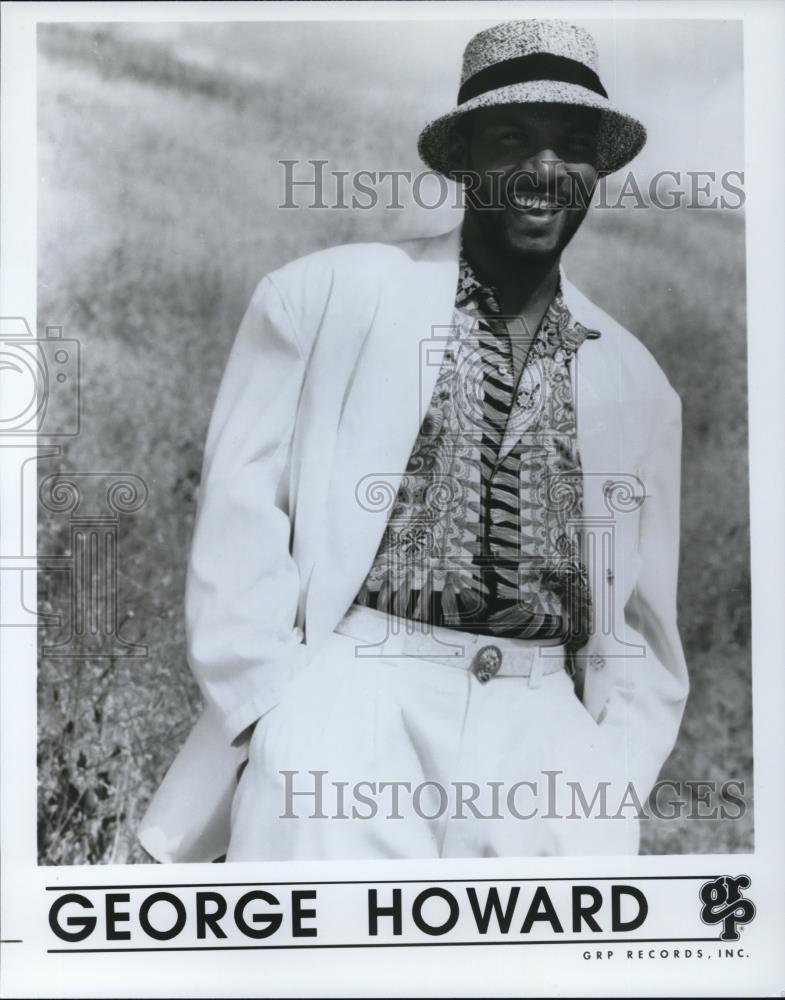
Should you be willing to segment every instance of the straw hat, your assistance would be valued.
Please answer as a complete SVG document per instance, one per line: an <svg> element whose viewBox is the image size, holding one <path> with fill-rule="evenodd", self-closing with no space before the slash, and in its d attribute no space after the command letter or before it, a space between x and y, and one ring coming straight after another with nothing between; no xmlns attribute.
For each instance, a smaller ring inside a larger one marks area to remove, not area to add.
<svg viewBox="0 0 785 1000"><path fill-rule="evenodd" d="M603 173L613 172L628 163L642 148L646 140L646 130L638 120L612 106L598 76L598 53L594 38L583 29L563 21L530 19L499 24L475 35L465 48L457 108L426 125L419 137L418 150L424 162L433 169L449 177L461 168L464 144L458 127L466 114L476 109L528 103L557 103L597 109L601 112L598 139L598 169Z"/></svg>

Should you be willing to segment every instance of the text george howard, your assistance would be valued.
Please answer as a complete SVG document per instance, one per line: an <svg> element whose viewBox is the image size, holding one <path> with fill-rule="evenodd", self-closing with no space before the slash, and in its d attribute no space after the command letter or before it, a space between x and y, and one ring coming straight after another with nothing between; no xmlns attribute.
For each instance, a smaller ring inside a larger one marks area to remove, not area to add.
<svg viewBox="0 0 785 1000"><path fill-rule="evenodd" d="M128 887L128 891L93 889L58 892L49 909L49 926L58 939L69 944L115 942L156 947L152 942L176 942L180 946L209 947L218 940L230 945L240 939L263 940L277 935L276 941L319 938L319 897L316 889L245 884L241 886L171 886L152 891L152 887ZM455 930L455 936L468 941L479 936L529 935L537 939L554 935L628 933L642 927L650 909L645 894L635 886L615 882L604 886L576 883L569 887L561 885L552 895L545 885L427 885L407 883L398 887L384 883L368 889L356 899L357 932L375 938L441 937ZM332 925L327 915L324 927Z"/></svg>

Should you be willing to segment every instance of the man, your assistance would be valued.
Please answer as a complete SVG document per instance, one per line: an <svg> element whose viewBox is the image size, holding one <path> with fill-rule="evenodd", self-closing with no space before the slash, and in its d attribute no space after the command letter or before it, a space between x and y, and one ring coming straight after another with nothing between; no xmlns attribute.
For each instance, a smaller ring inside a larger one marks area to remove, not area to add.
<svg viewBox="0 0 785 1000"><path fill-rule="evenodd" d="M465 52L458 107L423 129L418 147L427 165L467 185L467 211L461 231L405 244L338 247L299 259L262 279L238 333L211 421L186 599L190 663L208 705L149 808L139 836L159 860L393 857L632 853L638 850L637 806L644 802L676 738L689 685L676 620L681 426L679 400L646 348L569 284L559 267L562 252L579 227L598 178L630 162L646 141L643 125L612 107L597 74L596 47L590 34L561 21L504 23L474 36Z"/></svg>

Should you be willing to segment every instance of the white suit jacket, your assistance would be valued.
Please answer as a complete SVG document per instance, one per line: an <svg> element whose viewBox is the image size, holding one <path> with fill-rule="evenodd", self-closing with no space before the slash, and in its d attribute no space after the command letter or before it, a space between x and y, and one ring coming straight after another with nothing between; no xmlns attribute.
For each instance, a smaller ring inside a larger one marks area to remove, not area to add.
<svg viewBox="0 0 785 1000"><path fill-rule="evenodd" d="M160 861L211 861L226 850L236 769L245 753L230 744L243 729L276 704L290 679L342 618L371 567L388 515L369 508L359 497L371 476L397 487L427 409L445 341L438 331L451 324L458 273L459 231L396 245L360 244L327 249L298 259L261 279L231 351L210 424L186 593L186 624L190 664L207 706L151 803L138 833L143 846ZM565 301L576 319L602 336L584 341L572 362L578 438L584 478L584 552L589 563L595 620L591 636L579 659L575 686L587 709L614 742L640 797L647 796L676 739L689 686L677 625L681 420L680 401L657 363L638 340L561 278Z"/></svg>

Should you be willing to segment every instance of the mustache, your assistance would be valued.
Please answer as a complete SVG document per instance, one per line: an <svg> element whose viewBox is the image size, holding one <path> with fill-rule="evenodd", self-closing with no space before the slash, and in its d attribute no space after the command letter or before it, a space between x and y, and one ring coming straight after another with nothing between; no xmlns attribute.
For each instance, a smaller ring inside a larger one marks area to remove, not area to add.
<svg viewBox="0 0 785 1000"><path fill-rule="evenodd" d="M519 171L507 176L504 190L514 207L515 200L534 198L541 199L564 208L584 208L588 206L593 190L593 185L583 183L580 177L569 175L562 171L549 171L544 175L538 172L523 172Z"/></svg>
<svg viewBox="0 0 785 1000"><path fill-rule="evenodd" d="M570 185L562 181L542 180L538 178L530 178L524 179L516 178L506 189L508 194L516 198L524 198L528 197L543 198L555 202L567 201L570 191Z"/></svg>
<svg viewBox="0 0 785 1000"><path fill-rule="evenodd" d="M464 185L464 193L468 205L474 208L486 210L519 210L521 206L515 203L528 198L541 199L560 208L588 210L596 187L596 182L584 180L581 176L560 171L524 171L519 169L514 171L495 170L484 172L465 170L461 172L461 181Z"/></svg>

